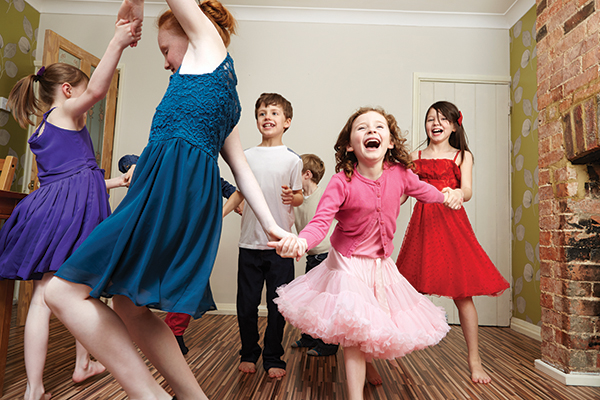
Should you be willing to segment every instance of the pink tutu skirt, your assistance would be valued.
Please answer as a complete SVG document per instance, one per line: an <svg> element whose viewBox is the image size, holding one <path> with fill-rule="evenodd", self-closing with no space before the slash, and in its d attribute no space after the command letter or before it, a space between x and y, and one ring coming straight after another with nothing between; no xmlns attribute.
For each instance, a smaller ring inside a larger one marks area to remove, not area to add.
<svg viewBox="0 0 600 400"><path fill-rule="evenodd" d="M379 259L360 257L347 258L332 248L327 259L308 273L277 289L278 297L274 300L285 319L305 333L329 343L338 343L344 347L358 347L369 358L393 359L438 343L450 329L447 323L444 309L436 306L424 296L418 293L400 273L391 258Z"/></svg>

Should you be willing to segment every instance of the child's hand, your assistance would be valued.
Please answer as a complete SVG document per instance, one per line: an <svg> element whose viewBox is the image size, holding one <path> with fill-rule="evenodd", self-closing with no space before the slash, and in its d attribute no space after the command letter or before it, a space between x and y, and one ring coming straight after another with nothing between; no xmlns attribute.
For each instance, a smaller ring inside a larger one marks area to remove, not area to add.
<svg viewBox="0 0 600 400"><path fill-rule="evenodd" d="M117 19L122 20L130 21L132 23L129 27L133 36L138 38L130 44L131 47L135 47L140 39L141 35L142 24L144 16L143 10L144 6L143 0L124 0L122 4L119 9Z"/></svg>
<svg viewBox="0 0 600 400"><path fill-rule="evenodd" d="M293 190L288 187L290 186L284 185L282 187L281 197L282 199L282 203L286 205L292 204L293 198Z"/></svg>
<svg viewBox="0 0 600 400"><path fill-rule="evenodd" d="M136 165L134 163L129 169L123 176L123 186L129 187L129 186L131 182L131 178L135 169Z"/></svg>
<svg viewBox="0 0 600 400"><path fill-rule="evenodd" d="M452 189L447 187L442 190L442 192L444 195L444 200L443 204L447 207L456 210L460 209L462 206L464 198L462 191L459 189Z"/></svg>
<svg viewBox="0 0 600 400"><path fill-rule="evenodd" d="M243 215L243 211L245 202L243 200L234 210L237 214L241 216Z"/></svg>
<svg viewBox="0 0 600 400"><path fill-rule="evenodd" d="M118 44L120 48L125 48L136 43L140 40L141 36L141 28L136 32L132 29L133 24L127 20L118 20L116 24L114 39Z"/></svg>
<svg viewBox="0 0 600 400"><path fill-rule="evenodd" d="M298 262L307 249L307 243L305 239L297 237L296 235L290 234L278 241L274 241L268 242L268 246L276 249L277 254L284 258L295 258Z"/></svg>

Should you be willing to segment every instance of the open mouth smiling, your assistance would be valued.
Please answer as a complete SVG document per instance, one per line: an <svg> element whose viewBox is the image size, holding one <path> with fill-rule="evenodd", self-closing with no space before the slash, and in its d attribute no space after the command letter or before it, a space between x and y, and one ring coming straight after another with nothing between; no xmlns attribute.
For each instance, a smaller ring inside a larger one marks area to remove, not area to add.
<svg viewBox="0 0 600 400"><path fill-rule="evenodd" d="M369 139L365 140L364 145L367 148L372 148L376 149L379 148L381 143L380 143L379 139L375 138L367 138Z"/></svg>

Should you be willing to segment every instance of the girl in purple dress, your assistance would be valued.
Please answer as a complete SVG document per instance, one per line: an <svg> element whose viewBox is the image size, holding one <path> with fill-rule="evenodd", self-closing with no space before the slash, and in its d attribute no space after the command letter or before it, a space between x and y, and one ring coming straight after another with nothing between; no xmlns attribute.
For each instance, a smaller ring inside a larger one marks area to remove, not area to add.
<svg viewBox="0 0 600 400"><path fill-rule="evenodd" d="M44 392L43 373L48 343L50 310L44 299L45 288L54 273L100 222L111 213L106 189L129 185L130 174L104 181L104 171L97 166L90 136L85 124L87 111L96 103L105 97L117 64L124 49L139 39L142 30L137 30L127 21L121 20L116 23L115 33L91 80L77 67L61 63L53 64L20 80L9 94L9 104L15 118L23 128L32 123L31 114L39 115L45 110L42 121L28 142L36 157L39 171L40 188L27 196L17 207L0 232L0 279L34 280L33 295L24 330L24 351L27 380L25 400L49 399L51 395ZM76 340L76 365L72 380L79 382L104 371L105 367L98 362L90 360L88 351ZM34 93L34 83L38 83L38 98Z"/></svg>

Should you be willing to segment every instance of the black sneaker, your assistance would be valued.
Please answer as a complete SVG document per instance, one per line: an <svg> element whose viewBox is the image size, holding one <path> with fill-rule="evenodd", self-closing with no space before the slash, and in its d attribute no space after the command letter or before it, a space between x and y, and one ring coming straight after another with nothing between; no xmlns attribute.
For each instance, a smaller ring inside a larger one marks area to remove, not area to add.
<svg viewBox="0 0 600 400"><path fill-rule="evenodd" d="M189 350L186 345L185 346L184 340L182 335L176 335L175 337L182 353L184 355L186 355L187 354Z"/></svg>
<svg viewBox="0 0 600 400"><path fill-rule="evenodd" d="M300 339L291 344L291 347L294 348L313 347L317 345L317 344L316 340L310 337L306 337L303 335Z"/></svg>
<svg viewBox="0 0 600 400"><path fill-rule="evenodd" d="M307 352L308 355L313 356L328 356L335 355L337 352L339 345L334 344L330 344L320 343L313 348L308 351Z"/></svg>

